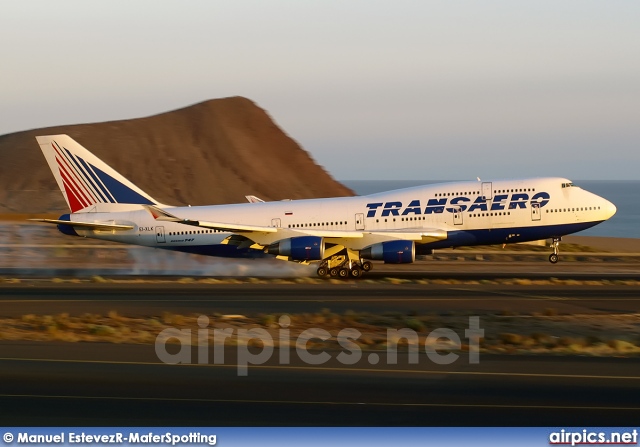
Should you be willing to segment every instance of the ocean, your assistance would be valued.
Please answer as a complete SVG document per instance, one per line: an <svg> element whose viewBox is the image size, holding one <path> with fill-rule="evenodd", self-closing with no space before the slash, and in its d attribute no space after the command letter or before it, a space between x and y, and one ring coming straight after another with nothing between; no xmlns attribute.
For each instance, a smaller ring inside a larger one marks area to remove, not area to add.
<svg viewBox="0 0 640 447"><path fill-rule="evenodd" d="M640 207L637 202L640 195L640 181L629 181L625 180L613 181L586 181L574 181L575 185L601 196L615 204L617 208L617 212L610 220L577 234L585 236L595 236L629 238L640 238ZM360 195L365 195L390 190L435 183L440 183L444 181L376 180L345 180L340 181Z"/></svg>

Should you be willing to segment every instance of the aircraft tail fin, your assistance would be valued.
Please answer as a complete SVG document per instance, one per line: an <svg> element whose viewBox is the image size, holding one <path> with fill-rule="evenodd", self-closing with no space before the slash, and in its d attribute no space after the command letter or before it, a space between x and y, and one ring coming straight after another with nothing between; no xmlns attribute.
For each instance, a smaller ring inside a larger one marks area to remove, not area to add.
<svg viewBox="0 0 640 447"><path fill-rule="evenodd" d="M107 204L114 203L127 204L154 205L159 203L147 194L67 135L51 135L47 136L37 136L36 138L60 189L63 194L72 213L82 212L94 205L102 203Z"/></svg>

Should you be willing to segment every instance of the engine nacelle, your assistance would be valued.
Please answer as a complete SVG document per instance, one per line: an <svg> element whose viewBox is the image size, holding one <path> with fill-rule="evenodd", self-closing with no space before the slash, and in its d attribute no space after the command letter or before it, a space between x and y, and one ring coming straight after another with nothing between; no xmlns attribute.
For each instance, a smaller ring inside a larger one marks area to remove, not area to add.
<svg viewBox="0 0 640 447"><path fill-rule="evenodd" d="M58 231L66 235L74 236L78 236L73 226L64 224L58 224L57 227ZM59 220L66 221L70 221L70 215L68 214L64 214L57 219Z"/></svg>
<svg viewBox="0 0 640 447"><path fill-rule="evenodd" d="M391 241L375 244L360 251L360 255L363 259L378 260L382 260L386 263L393 263L397 264L408 263L413 263L415 260L415 243L412 241L406 241L398 240L396 241Z"/></svg>
<svg viewBox="0 0 640 447"><path fill-rule="evenodd" d="M325 245L322 237L308 236L302 236L283 240L282 240L268 246L267 250L268 254L287 256L294 260L299 261L322 260L324 257L324 253Z"/></svg>

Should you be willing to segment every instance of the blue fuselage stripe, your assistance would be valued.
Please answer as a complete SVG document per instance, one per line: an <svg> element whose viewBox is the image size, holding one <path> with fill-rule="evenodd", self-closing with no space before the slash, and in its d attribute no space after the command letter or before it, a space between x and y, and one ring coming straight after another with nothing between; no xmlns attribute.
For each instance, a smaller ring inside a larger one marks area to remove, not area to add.
<svg viewBox="0 0 640 447"><path fill-rule="evenodd" d="M431 243L417 245L416 247L418 254L422 254L434 249L464 246L486 245L525 242L560 237L587 229L601 223L601 221L567 224L538 226L482 229L454 231L449 232L446 240L438 241Z"/></svg>
<svg viewBox="0 0 640 447"><path fill-rule="evenodd" d="M416 253L420 255L428 254L430 250L463 246L491 245L496 244L526 242L564 236L581 231L601 223L601 221L581 223L511 228L500 228L450 231L446 240L423 244L416 244ZM273 257L260 250L247 248L239 249L235 245L221 244L208 245L166 246L160 248L202 255L233 258L256 258Z"/></svg>

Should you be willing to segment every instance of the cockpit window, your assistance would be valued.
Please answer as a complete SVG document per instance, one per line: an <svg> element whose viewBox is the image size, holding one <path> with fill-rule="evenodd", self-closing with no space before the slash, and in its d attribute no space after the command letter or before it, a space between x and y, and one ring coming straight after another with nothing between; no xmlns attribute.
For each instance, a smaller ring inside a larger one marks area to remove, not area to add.
<svg viewBox="0 0 640 447"><path fill-rule="evenodd" d="M567 182L569 183L562 183L562 188L567 188L572 187L575 185L571 182Z"/></svg>

